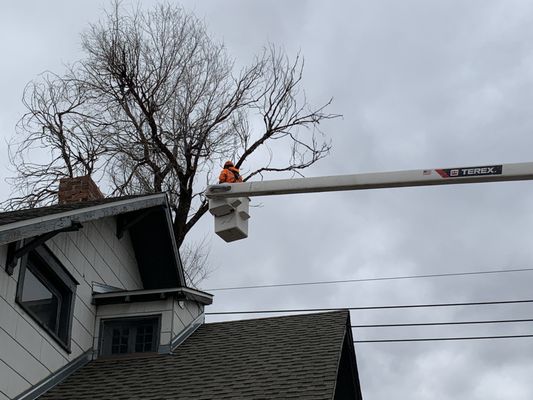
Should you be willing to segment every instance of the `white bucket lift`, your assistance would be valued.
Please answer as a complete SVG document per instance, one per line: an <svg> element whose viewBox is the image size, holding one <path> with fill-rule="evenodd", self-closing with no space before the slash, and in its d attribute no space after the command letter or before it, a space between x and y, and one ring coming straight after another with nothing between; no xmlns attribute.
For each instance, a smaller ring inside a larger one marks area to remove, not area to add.
<svg viewBox="0 0 533 400"><path fill-rule="evenodd" d="M335 191L376 189L383 188L425 186L439 185L508 181L533 180L533 162L521 163L488 165L471 167L463 167L384 172L304 178L212 185L207 188L206 195L209 199L209 210L215 217L215 232L226 242L242 239L248 237L249 197L258 196Z"/></svg>
<svg viewBox="0 0 533 400"><path fill-rule="evenodd" d="M246 238L248 237L248 219L250 218L249 211L249 203L250 199L247 197L241 197L237 198L215 198L209 199L209 211L215 218L215 233L225 241L230 242Z"/></svg>

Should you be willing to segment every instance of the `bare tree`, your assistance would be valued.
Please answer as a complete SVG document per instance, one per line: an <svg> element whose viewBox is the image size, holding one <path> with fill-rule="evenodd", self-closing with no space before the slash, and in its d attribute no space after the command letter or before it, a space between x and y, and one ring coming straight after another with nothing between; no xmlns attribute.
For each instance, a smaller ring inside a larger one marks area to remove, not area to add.
<svg viewBox="0 0 533 400"><path fill-rule="evenodd" d="M201 282L206 278L212 270L212 267L207 268L209 255L210 243L205 236L202 240L195 242L185 242L180 249L180 254L183 265L185 266L184 271L188 284L193 287L198 287Z"/></svg>
<svg viewBox="0 0 533 400"><path fill-rule="evenodd" d="M288 171L298 173L329 154L330 146L319 129L319 123L338 116L325 111L330 102L316 107L310 106L302 89L303 60L299 55L293 60L271 44L246 67L237 72L233 61L227 54L224 45L211 39L204 23L193 15L174 5L158 5L152 10L125 10L116 2L100 22L92 25L81 37L85 57L69 67L63 76L46 74L28 85L24 94L24 103L28 111L19 124L10 156L18 174L14 179L17 193L8 204L12 207L43 205L52 202L57 192L58 177L91 174L115 195L167 191L171 201L175 234L180 246L191 229L207 210L207 201L202 193L207 183L212 183L213 173L225 159L235 159L237 167L245 168L246 180L261 177L266 173ZM34 148L45 147L51 150L51 158L47 153L40 163L34 163Z"/></svg>
<svg viewBox="0 0 533 400"><path fill-rule="evenodd" d="M7 204L11 208L23 205L33 207L53 201L57 194L57 183L60 178L82 175L93 174L100 168L99 160L105 153L105 138L102 134L106 124L85 110L89 94L78 84L65 77L61 77L49 72L41 75L39 81L29 82L24 91L23 102L28 111L17 124L17 135L12 139L10 147L10 161L16 167L17 175L14 179L17 195L9 200Z"/></svg>

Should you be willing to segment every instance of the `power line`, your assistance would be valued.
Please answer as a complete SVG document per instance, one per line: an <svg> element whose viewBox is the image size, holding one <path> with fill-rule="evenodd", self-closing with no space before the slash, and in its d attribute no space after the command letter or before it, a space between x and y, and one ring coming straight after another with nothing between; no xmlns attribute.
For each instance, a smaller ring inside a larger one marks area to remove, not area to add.
<svg viewBox="0 0 533 400"><path fill-rule="evenodd" d="M366 328L399 327L431 326L459 325L487 324L512 323L533 322L533 319L507 319L503 320L490 320L468 321L435 322L415 323L406 323L384 324L365 324L351 325L351 328Z"/></svg>
<svg viewBox="0 0 533 400"><path fill-rule="evenodd" d="M458 276L481 275L506 273L529 272L533 271L533 268L518 268L514 269L508 269L466 272L444 273L431 274L413 275L394 276L386 277L362 278L339 280L319 281L297 282L281 283L257 285L239 286L215 288L206 289L206 291L218 291L241 290L266 288L298 286L315 285L338 284L346 283L367 282L376 281L399 280L413 279L430 278L451 277Z"/></svg>
<svg viewBox="0 0 533 400"><path fill-rule="evenodd" d="M275 313L285 313L331 311L344 310L349 310L353 311L358 310L368 310L391 309L425 308L438 307L478 306L485 305L511 304L528 303L533 303L533 299L524 299L520 300L487 301L479 302L469 302L447 303L419 304L397 305L373 306L348 307L330 308L307 308L297 309L275 310L253 310L206 312L205 315L219 315L242 314L252 314Z"/></svg>
<svg viewBox="0 0 533 400"><path fill-rule="evenodd" d="M426 338L418 338L396 339L387 339L365 340L354 340L354 343L385 343L408 342L438 341L449 341L472 340L478 340L501 339L530 338L533 338L533 334L527 334L523 335L511 335L489 336L462 337L448 337Z"/></svg>

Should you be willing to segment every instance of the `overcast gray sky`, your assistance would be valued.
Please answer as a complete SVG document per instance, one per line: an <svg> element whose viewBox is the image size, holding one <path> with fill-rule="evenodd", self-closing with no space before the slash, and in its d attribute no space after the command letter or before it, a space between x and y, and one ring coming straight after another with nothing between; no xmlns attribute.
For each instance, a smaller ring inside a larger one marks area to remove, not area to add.
<svg viewBox="0 0 533 400"><path fill-rule="evenodd" d="M244 64L269 41L284 46L290 55L300 50L305 57L305 87L309 101L317 104L334 97L330 111L345 116L321 127L333 141L332 155L307 171L307 176L533 161L533 3L529 1L376 0L358 1L204 1L180 3L206 21L214 37L224 40L231 55ZM227 245L211 233L213 222L207 215L194 230L191 240L207 237L212 243L211 260L214 270L203 288L259 284L533 267L533 185L525 182L300 195L260 198L261 207L252 209L249 239ZM410 399L529 400L533 398L533 339L355 345L362 387L365 400ZM7 141L24 111L20 99L25 84L45 69L60 72L63 64L80 56L79 34L90 21L97 21L106 2L96 1L22 1L0 3L0 89L0 132ZM241 291L213 291L216 297L210 311L226 310L325 307L498 300L531 298L532 272L431 279L402 280ZM351 312L353 324L466 320L533 317L532 305L503 305L486 307ZM354 329L355 339L533 334L533 323L446 327ZM9 176L5 144L1 146L0 177ZM0 183L2 199L9 195L8 183Z"/></svg>

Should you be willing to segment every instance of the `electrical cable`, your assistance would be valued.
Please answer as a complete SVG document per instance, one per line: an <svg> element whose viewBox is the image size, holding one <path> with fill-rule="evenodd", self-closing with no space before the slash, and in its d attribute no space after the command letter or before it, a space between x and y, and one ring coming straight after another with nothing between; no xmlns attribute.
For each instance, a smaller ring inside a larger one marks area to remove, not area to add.
<svg viewBox="0 0 533 400"><path fill-rule="evenodd" d="M339 284L344 283L369 282L376 281L399 280L411 279L432 278L477 275L526 272L532 272L533 268L518 268L514 269L509 269L493 270L479 271L431 274L394 276L386 277L363 278L339 280L321 281L297 282L257 285L241 286L225 287L205 289L207 291L220 291L239 290L256 289L280 287L302 286L313 285Z"/></svg>
<svg viewBox="0 0 533 400"><path fill-rule="evenodd" d="M468 321L435 322L413 323L406 323L384 324L369 324L351 325L351 328L378 328L401 327L431 326L461 325L489 324L512 323L533 322L533 319L507 319L503 320L490 320Z"/></svg>
<svg viewBox="0 0 533 400"><path fill-rule="evenodd" d="M354 340L353 343L387 343L410 342L437 341L449 341L472 340L478 340L501 339L530 338L533 338L533 334L526 334L522 335L510 335L488 336L457 337L448 337L426 338L417 338L395 339L386 339L364 340Z"/></svg>
<svg viewBox="0 0 533 400"><path fill-rule="evenodd" d="M353 311L360 310L370 310L393 309L425 308L438 307L448 307L471 306L494 305L512 304L529 303L533 303L533 299L523 299L519 300L486 301L478 302L469 302L447 303L418 304L396 305L372 306L349 307L329 308L307 308L297 309L275 310L254 310L232 311L205 312L206 315L219 315L242 314L286 313L307 312L322 312L342 310L349 310Z"/></svg>

